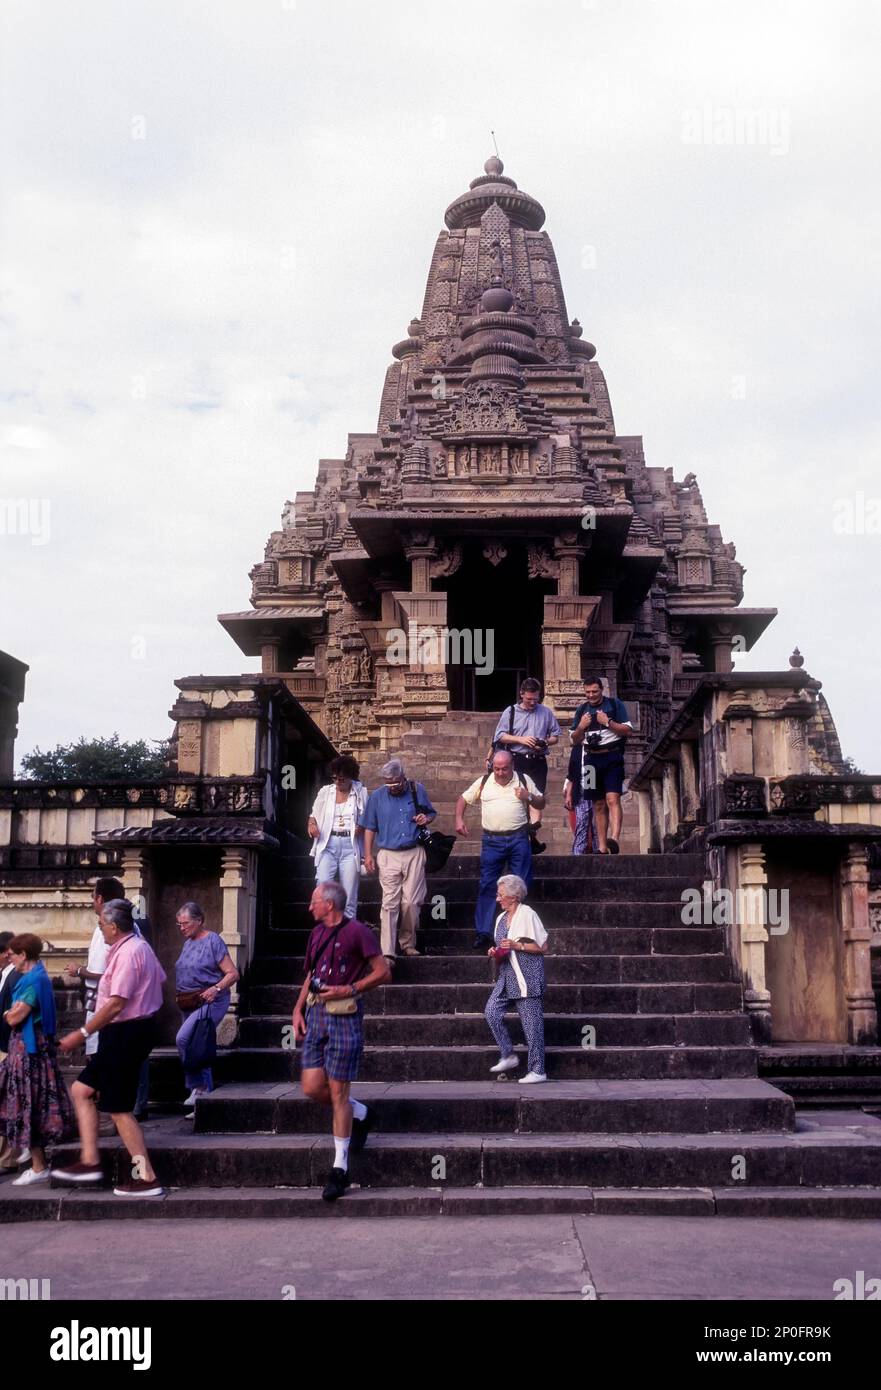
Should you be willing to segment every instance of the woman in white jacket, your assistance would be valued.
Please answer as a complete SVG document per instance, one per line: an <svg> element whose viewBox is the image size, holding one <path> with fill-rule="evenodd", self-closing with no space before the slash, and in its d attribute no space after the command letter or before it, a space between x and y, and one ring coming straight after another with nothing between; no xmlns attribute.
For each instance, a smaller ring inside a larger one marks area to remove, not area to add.
<svg viewBox="0 0 881 1390"><path fill-rule="evenodd" d="M340 755L330 762L331 783L319 789L308 823L308 830L313 842L311 853L315 860L317 883L340 880L347 895L345 915L351 918L356 916L361 863L363 830L359 826L368 798L367 788L358 780L360 766L352 755Z"/></svg>

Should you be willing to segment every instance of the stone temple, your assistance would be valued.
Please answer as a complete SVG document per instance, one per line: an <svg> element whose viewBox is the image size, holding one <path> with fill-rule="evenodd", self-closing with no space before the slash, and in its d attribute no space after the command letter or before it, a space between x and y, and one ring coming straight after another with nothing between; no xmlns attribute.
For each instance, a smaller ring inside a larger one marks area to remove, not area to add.
<svg viewBox="0 0 881 1390"><path fill-rule="evenodd" d="M296 494L252 573L252 609L219 618L246 655L261 657L263 673L277 674L335 744L365 756L398 746L401 736L448 715L502 710L527 674L543 679L546 699L563 718L580 700L584 673L598 673L629 706L639 734L627 744L633 768L704 672L730 672L733 652L748 651L776 611L741 607L743 569L718 526L708 520L694 475L677 482L672 469L646 464L641 437L617 435L608 388L595 351L568 310L543 207L507 176L494 156L468 190L449 205L431 260L421 312L393 348L382 391L375 434L350 434L344 458L321 461L314 491ZM388 631L493 632L492 670L481 670L479 641L424 647L424 659L404 665L388 659Z"/></svg>
<svg viewBox="0 0 881 1390"><path fill-rule="evenodd" d="M455 797L479 772L498 715L532 674L565 725L591 673L625 702L637 734L628 741L625 833L620 857L574 856L561 805L566 735L555 750L532 902L552 936L545 1004L548 1086L521 1088L487 1079L494 1054L483 1017L491 967L471 950L478 840L460 840L444 873L431 877L414 957L396 961L393 982L367 999L364 1094L379 1110L379 1132L358 1161L359 1192L344 1208L381 1214L535 1212L877 1216L881 1211L881 1054L876 1041L881 978L881 777L848 768L820 684L795 651L783 669L740 672L737 659L764 632L776 610L742 606L742 568L718 524L708 521L695 478L646 462L640 437L618 435L597 353L567 309L543 209L492 160L447 210L430 265L422 309L391 352L374 433L350 434L343 458L320 461L315 488L290 500L252 575L251 607L219 619L259 672L178 679L172 761L166 776L137 782L34 783L12 778L12 746L27 666L0 653L0 927L43 934L50 971L82 961L93 924L89 883L113 872L145 910L170 981L161 1021L167 1045L151 1062L151 1101L157 1108L184 1098L174 1039L175 908L198 898L243 975L222 1032L217 1091L197 1102L194 1137L174 1113L148 1136L159 1177L174 1188L167 1215L317 1214L327 1163L325 1119L302 1096L285 1031L302 972L314 870L303 843L308 810L335 751L352 750L368 786L393 752L425 783L448 831ZM108 1216L116 1199L78 1193L69 1215ZM34 1207L2 1187L0 1217L33 1219ZM376 926L379 885L365 878L358 913ZM44 1216L65 1219L69 1199L50 1191L39 1199ZM451 1166L441 1182L429 1167L440 1135ZM731 1153L745 1156L746 1180L732 1177ZM62 1006L75 1015L83 1001L60 989Z"/></svg>

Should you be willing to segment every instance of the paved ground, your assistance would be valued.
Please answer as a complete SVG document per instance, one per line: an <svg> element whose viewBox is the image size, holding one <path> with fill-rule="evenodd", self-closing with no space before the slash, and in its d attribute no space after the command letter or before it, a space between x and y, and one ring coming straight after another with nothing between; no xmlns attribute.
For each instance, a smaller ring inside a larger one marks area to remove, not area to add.
<svg viewBox="0 0 881 1390"><path fill-rule="evenodd" d="M881 1222L704 1218L574 1217L555 1216L324 1221L136 1221L7 1225L3 1232L0 1277L51 1279L51 1299L386 1299L473 1299L744 1300L833 1300L836 1279L881 1278Z"/></svg>

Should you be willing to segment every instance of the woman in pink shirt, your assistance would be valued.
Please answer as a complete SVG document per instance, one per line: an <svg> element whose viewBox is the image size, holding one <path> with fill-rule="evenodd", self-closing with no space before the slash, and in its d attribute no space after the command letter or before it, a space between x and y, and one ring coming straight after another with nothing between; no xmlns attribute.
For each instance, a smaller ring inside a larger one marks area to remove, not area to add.
<svg viewBox="0 0 881 1390"><path fill-rule="evenodd" d="M72 1087L81 1144L81 1161L52 1171L53 1180L73 1186L86 1186L104 1182L98 1147L98 1109L109 1112L131 1159L131 1179L114 1186L115 1195L138 1197L165 1196L165 1190L156 1178L134 1110L140 1070L155 1042L155 1017L162 1004L162 988L166 975L149 945L134 929L133 904L123 898L104 904L99 921L110 953L98 987L95 1014L86 1025L62 1038L59 1048L68 1053L82 1046L87 1037L98 1032L98 1051L90 1057Z"/></svg>

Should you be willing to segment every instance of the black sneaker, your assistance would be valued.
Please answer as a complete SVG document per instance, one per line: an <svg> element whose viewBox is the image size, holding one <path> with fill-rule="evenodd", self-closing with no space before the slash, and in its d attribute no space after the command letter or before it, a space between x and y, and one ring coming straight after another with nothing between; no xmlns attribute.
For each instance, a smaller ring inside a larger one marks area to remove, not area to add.
<svg viewBox="0 0 881 1390"><path fill-rule="evenodd" d="M493 943L492 938L486 935L476 934L472 943L472 949L476 950L478 949L489 950Z"/></svg>
<svg viewBox="0 0 881 1390"><path fill-rule="evenodd" d="M327 1183L323 1190L322 1196L325 1201L332 1202L344 1195L350 1181L348 1173L340 1168L333 1168Z"/></svg>
<svg viewBox="0 0 881 1390"><path fill-rule="evenodd" d="M375 1111L367 1105L365 1117L360 1120L353 1118L350 1146L350 1152L357 1153L362 1151L366 1143L370 1131L375 1125Z"/></svg>
<svg viewBox="0 0 881 1390"><path fill-rule="evenodd" d="M610 836L607 841L609 852L614 855L616 855L620 853L618 842Z"/></svg>

